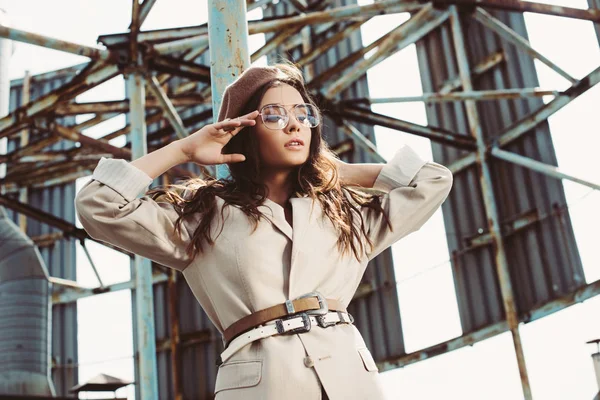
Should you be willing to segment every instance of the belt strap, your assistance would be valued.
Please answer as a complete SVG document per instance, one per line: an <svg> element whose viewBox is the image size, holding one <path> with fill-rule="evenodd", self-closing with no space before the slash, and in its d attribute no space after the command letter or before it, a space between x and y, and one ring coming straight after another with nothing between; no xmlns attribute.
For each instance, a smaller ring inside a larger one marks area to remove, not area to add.
<svg viewBox="0 0 600 400"><path fill-rule="evenodd" d="M231 325L224 331L223 338L227 344L234 338L240 334L259 325L271 320L280 318L288 315L311 310L317 310L321 308L317 296L306 297L288 301L256 312L242 318ZM335 299L326 299L328 310L335 311L347 312L341 303Z"/></svg>
<svg viewBox="0 0 600 400"><path fill-rule="evenodd" d="M313 326L317 325L323 328L335 325L339 323L353 323L354 319L350 314L337 311L319 315L308 315L300 313L295 317L289 317L284 320L275 320L274 323L268 322L263 326L257 327L245 332L232 340L218 358L216 365L220 365L249 343L275 335L280 334L284 334L297 331L306 332L310 331Z"/></svg>

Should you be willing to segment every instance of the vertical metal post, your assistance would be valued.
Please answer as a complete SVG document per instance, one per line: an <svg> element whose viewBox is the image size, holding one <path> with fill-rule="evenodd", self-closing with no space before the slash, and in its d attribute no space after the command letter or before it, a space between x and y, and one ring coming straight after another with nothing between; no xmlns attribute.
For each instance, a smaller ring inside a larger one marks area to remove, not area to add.
<svg viewBox="0 0 600 400"><path fill-rule="evenodd" d="M0 118L6 117L9 113L10 89L9 67L12 54L12 41L4 38L0 38ZM10 20L7 14L4 10L0 9L0 27L10 27ZM0 138L0 156L8 153L8 137ZM0 178L4 178L7 174L7 163L0 163ZM3 184L0 184L0 194L5 194L5 188Z"/></svg>
<svg viewBox="0 0 600 400"><path fill-rule="evenodd" d="M498 211L495 202L495 196L492 184L490 169L486 157L486 144L484 140L475 101L471 100L465 100L465 106L471 135L476 141L477 149L475 153L480 172L479 176L482 189L485 208L488 219L488 223L495 250L496 269L502 294L504 308L509 328L512 334L522 385L523 393L526 400L532 400L532 396L528 376L519 330L519 322L510 277L504 244L500 228ZM470 73L470 68L465 46L464 38L456 5L449 6L452 32L461 82L464 91L470 92L473 90Z"/></svg>
<svg viewBox="0 0 600 400"><path fill-rule="evenodd" d="M136 255L134 260L135 288L136 305L135 314L137 325L137 360L138 364L140 397L145 400L158 400L158 385L156 361L156 347L153 302L152 268L151 260ZM137 71L128 75L127 79L130 108L130 115L132 160L147 154L147 140L145 120L145 80L142 74Z"/></svg>
<svg viewBox="0 0 600 400"><path fill-rule="evenodd" d="M250 66L250 59L248 51L248 26L246 14L246 2L233 0L209 0L208 5L208 17L209 39L213 120L217 121L220 106L225 88L231 83L245 70ZM219 164L216 169L218 179L229 176L229 172L226 164Z"/></svg>
<svg viewBox="0 0 600 400"><path fill-rule="evenodd" d="M23 79L23 82L21 98L21 105L27 104L30 100L30 86L31 78L29 70L27 70ZM29 143L29 129L23 129L20 134L20 148L26 147ZM27 204L28 202L28 187L23 187L19 189L19 202ZM19 226L22 232L27 233L27 217L23 214L19 214Z"/></svg>

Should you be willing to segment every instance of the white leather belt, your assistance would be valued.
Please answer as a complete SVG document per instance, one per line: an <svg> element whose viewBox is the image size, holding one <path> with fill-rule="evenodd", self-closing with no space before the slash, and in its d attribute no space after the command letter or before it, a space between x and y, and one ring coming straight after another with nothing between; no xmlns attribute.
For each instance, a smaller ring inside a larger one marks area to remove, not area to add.
<svg viewBox="0 0 600 400"><path fill-rule="evenodd" d="M234 338L227 347L221 354L217 366L226 361L239 350L249 343L268 337L279 334L286 334L308 332L312 326L318 326L325 328L341 323L354 323L354 318L348 313L337 311L331 311L322 315L309 315L305 313L300 313L292 317L283 318L269 321L262 325L245 332Z"/></svg>

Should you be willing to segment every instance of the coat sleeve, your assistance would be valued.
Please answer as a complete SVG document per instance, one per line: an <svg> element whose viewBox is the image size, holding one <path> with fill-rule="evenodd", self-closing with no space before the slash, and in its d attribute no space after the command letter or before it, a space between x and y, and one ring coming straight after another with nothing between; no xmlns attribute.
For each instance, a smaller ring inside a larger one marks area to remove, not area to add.
<svg viewBox="0 0 600 400"><path fill-rule="evenodd" d="M192 260L185 255L185 248L191 240L189 226L184 222L179 236L175 234L174 226L178 215L171 204L166 202L157 202L148 196L136 197L145 193L153 179L144 172L123 159L109 159L102 157L94 171L90 181L83 186L75 197L75 207L77 215L83 227L92 238L102 241L152 260L162 265L182 271Z"/></svg>
<svg viewBox="0 0 600 400"><path fill-rule="evenodd" d="M409 146L403 145L383 167L372 188L384 192L381 204L394 230L389 228L382 214L377 215L367 208L363 208L363 217L367 224L368 236L373 243L373 250L367 254L369 262L390 246L409 234L420 229L446 199L451 189L453 181L453 176L450 170L441 164L424 160Z"/></svg>

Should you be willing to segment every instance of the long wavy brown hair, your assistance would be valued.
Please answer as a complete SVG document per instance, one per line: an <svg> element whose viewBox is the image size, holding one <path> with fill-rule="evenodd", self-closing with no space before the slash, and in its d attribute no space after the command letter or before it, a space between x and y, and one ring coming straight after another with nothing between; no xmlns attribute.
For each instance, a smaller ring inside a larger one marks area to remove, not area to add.
<svg viewBox="0 0 600 400"><path fill-rule="evenodd" d="M222 198L225 204L233 204L245 213L252 222L255 231L260 218L264 216L257 207L262 205L268 193L268 187L260 181L262 164L259 155L258 142L254 134L254 126L247 126L244 133L235 135L222 150L224 154L239 153L244 154L246 159L242 162L228 163L230 177L218 179L211 177L203 180L199 177L191 178L181 182L151 189L146 194L156 201L165 201L172 204L179 216L175 224L175 231L180 235L183 219L198 213L200 222L192 236L191 242L186 249L188 256L193 257L199 252L203 252L202 241L214 246L214 240L210 234L212 222L217 212L215 196ZM326 141L322 139L322 123L312 129L309 155L305 164L295 167L290 176L294 196L305 195L320 203L324 213L338 231L339 237L337 245L341 253L345 254L351 249L358 261L365 250L361 238L361 231L372 250L373 242L368 238L360 207L370 208L369 212L382 213L391 230L391 225L381 205L381 194L366 193L360 190L357 185L341 182L335 162L337 155L329 149ZM265 93L269 88L287 84L298 90L305 101L318 108L305 86L301 70L290 62L281 62L273 65L284 73L286 77L269 82L258 90L245 106L240 115L244 115L257 109ZM224 207L220 211L223 220Z"/></svg>

